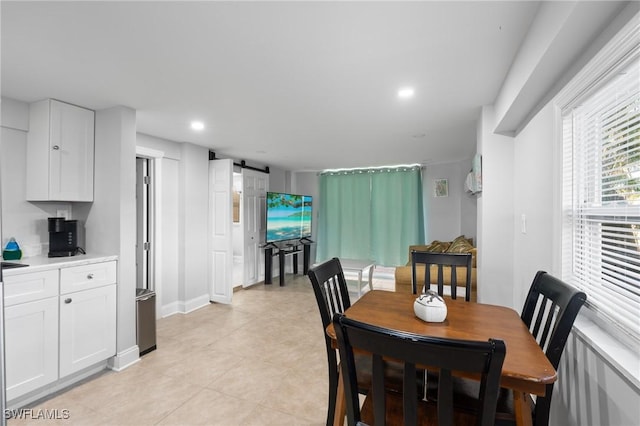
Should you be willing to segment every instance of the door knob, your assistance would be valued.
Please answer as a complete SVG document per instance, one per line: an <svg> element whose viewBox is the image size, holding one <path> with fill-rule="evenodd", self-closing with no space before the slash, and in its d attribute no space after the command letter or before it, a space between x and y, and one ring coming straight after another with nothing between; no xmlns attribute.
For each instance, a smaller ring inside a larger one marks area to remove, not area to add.
<svg viewBox="0 0 640 426"><path fill-rule="evenodd" d="M72 299L70 298L68 298L64 300L65 305L66 304L70 304L72 301Z"/></svg>
<svg viewBox="0 0 640 426"><path fill-rule="evenodd" d="M51 148L53 148L53 150L58 150L61 148L57 145L55 145Z"/></svg>
<svg viewBox="0 0 640 426"><path fill-rule="evenodd" d="M95 278L94 277L93 273L89 273L87 276L87 279L91 280L91 279Z"/></svg>

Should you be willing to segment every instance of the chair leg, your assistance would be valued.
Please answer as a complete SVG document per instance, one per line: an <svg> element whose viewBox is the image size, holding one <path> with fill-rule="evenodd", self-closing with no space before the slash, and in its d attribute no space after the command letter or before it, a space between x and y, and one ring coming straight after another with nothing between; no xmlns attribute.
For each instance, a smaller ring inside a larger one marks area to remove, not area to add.
<svg viewBox="0 0 640 426"><path fill-rule="evenodd" d="M550 402L550 397L543 397L545 398L538 397L535 404L534 414L533 418L533 422L534 426L549 426ZM552 393L552 391L547 390L547 392Z"/></svg>
<svg viewBox="0 0 640 426"><path fill-rule="evenodd" d="M336 395L336 402L334 418L334 426L343 426L344 424L346 413L346 403L344 387L344 380L342 380L342 375L339 370L339 378Z"/></svg>
<svg viewBox="0 0 640 426"><path fill-rule="evenodd" d="M329 382L328 403L328 407L326 425L331 426L334 424L334 418L336 402L338 383L338 373L337 368L329 366Z"/></svg>

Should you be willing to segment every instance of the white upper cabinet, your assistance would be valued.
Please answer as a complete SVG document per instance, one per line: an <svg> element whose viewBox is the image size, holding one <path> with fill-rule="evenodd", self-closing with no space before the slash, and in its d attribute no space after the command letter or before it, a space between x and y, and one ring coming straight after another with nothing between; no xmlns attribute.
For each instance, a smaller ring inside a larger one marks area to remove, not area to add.
<svg viewBox="0 0 640 426"><path fill-rule="evenodd" d="M30 119L27 143L26 198L30 201L93 201L94 163L94 129L95 115L94 111L51 99L48 99L30 104Z"/></svg>

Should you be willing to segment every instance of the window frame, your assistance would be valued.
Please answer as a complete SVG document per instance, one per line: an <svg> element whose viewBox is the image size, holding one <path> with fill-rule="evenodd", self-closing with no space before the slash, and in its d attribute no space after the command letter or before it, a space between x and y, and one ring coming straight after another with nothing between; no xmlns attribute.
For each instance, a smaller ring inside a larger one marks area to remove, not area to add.
<svg viewBox="0 0 640 426"><path fill-rule="evenodd" d="M583 101L591 96L611 81L614 76L635 61L640 61L640 46L638 42L640 26L636 20L631 20L611 41L567 86L556 98L555 105L558 123L557 131L558 135L557 143L560 155L558 169L562 190L559 196L560 214L560 221L562 230L561 249L562 279L579 287L573 277L573 254L574 246L572 218L574 211L572 206L568 206L566 200L567 191L572 191L572 185L568 184L565 173L567 165L564 161L570 153L566 142L564 138L567 131L567 115ZM584 312L587 317L633 348L640 348L640 327L620 327L617 323L619 319L612 315L598 303L598 294L591 293L588 298ZM607 212L604 207L600 212ZM573 132L573 127L568 131Z"/></svg>

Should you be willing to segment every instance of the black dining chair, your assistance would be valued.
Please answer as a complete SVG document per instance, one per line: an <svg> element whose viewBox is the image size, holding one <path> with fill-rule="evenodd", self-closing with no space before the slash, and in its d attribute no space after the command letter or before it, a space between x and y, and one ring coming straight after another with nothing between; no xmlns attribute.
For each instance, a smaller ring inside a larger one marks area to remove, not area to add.
<svg viewBox="0 0 640 426"><path fill-rule="evenodd" d="M437 270L436 277L437 291L440 296L444 296L444 278L445 272L450 275L451 299L457 299L458 273L458 268L464 268L465 286L465 300L470 302L471 294L472 253L447 253L416 251L411 251L412 275L412 290L413 294L417 294L419 286L423 289L429 289L431 284L435 282L431 278L432 269L431 266L435 265ZM424 283L418 283L418 271L419 265L424 265Z"/></svg>
<svg viewBox="0 0 640 426"><path fill-rule="evenodd" d="M506 349L504 341L493 339L484 342L446 339L425 336L383 328L350 319L340 314L335 314L333 321L339 348L341 364L345 373L344 383L347 409L347 422L349 426L368 424L383 425L387 424L422 425L462 425L471 424L487 426L493 424L501 374ZM477 398L479 403L477 412L473 414L463 411L454 411L453 398L453 372L477 374L481 378ZM417 365L427 365L439 369L438 400L434 403L423 400L413 383ZM354 348L367 352L372 359L373 367L372 388L365 398L362 408L360 408L357 386ZM402 362L405 378L405 386L402 393L391 394L385 390L385 379L381 371L386 357Z"/></svg>
<svg viewBox="0 0 640 426"><path fill-rule="evenodd" d="M531 286L524 304L521 316L522 320L528 327L553 366L557 370L564 349L575 320L580 310L587 298L586 294L569 285L544 271L538 271ZM554 384L546 385L545 397L537 397L533 410L533 419L536 426L548 425L549 421L550 406Z"/></svg>
<svg viewBox="0 0 640 426"><path fill-rule="evenodd" d="M321 317L328 362L329 393L328 399L327 425L333 425L339 374L339 365L336 350L332 345L332 341L325 331L335 314L345 312L351 305L345 277L339 259L333 258L310 269L308 275L312 285ZM357 355L355 360L358 367L358 381L361 392L365 394L371 386L371 363L369 357ZM385 374L388 380L388 385L392 391L402 391L402 370L394 362L389 362L385 367ZM416 377L416 386L424 389L423 373L418 373Z"/></svg>
<svg viewBox="0 0 640 426"><path fill-rule="evenodd" d="M528 292L521 314L521 319L525 323L553 366L557 370L564 349L574 322L580 310L587 298L584 293L543 271L538 271ZM553 394L554 383L546 385L545 397L538 396L535 401L530 400L529 404L532 408L532 417L534 426L547 426L549 422L550 405ZM496 424L515 425L515 417L513 399L513 392L501 388L496 415ZM473 395L478 385L470 380L459 379L455 382L456 400L456 405L468 407L472 406L474 399ZM435 391L429 387L428 394L434 395Z"/></svg>

